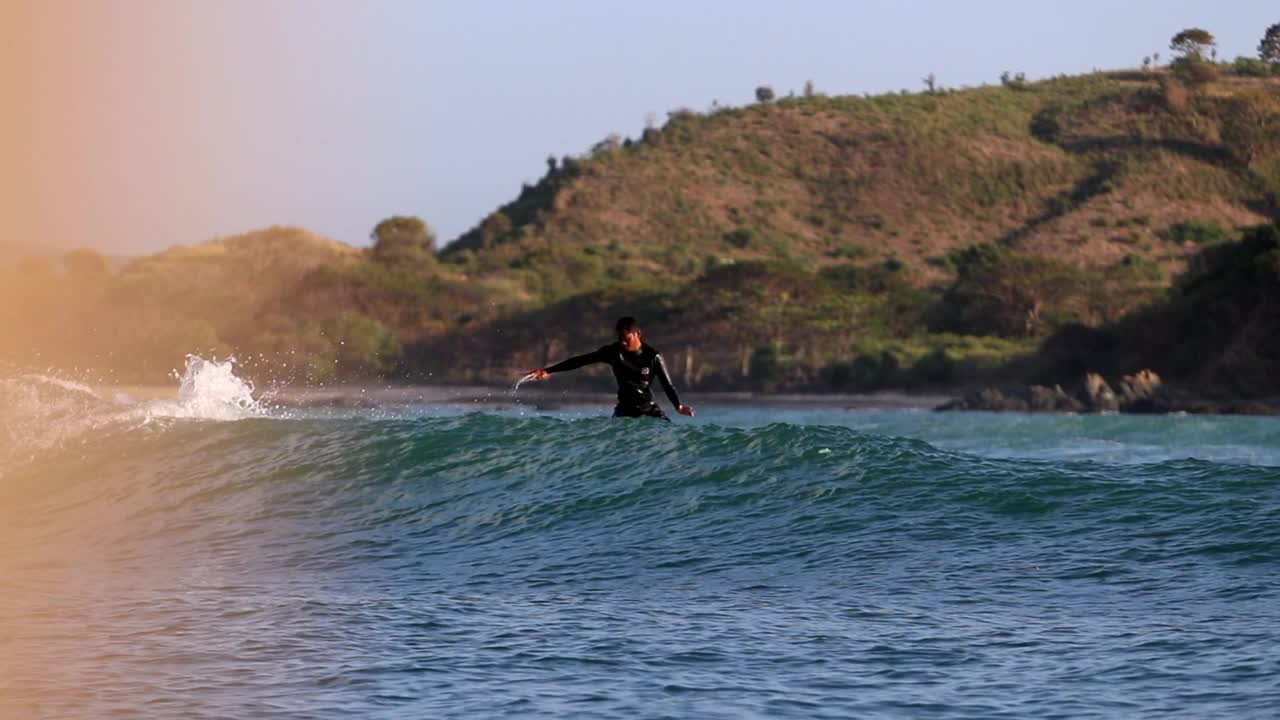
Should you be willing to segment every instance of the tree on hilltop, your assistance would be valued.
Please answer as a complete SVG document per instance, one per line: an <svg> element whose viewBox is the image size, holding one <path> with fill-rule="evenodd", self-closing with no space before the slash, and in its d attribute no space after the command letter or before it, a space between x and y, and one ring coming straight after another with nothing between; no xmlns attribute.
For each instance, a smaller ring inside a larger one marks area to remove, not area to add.
<svg viewBox="0 0 1280 720"><path fill-rule="evenodd" d="M434 256L435 247L435 236L425 221L413 216L393 216L378 223L370 235L374 243L372 250L374 258L382 262L421 259Z"/></svg>
<svg viewBox="0 0 1280 720"><path fill-rule="evenodd" d="M1216 59L1216 41L1212 34L1202 28L1187 28L1176 34L1171 40L1170 48L1182 55L1171 64L1172 72L1189 85L1204 85L1217 78L1217 67L1212 63L1205 60L1205 51L1211 51Z"/></svg>
<svg viewBox="0 0 1280 720"><path fill-rule="evenodd" d="M1269 27L1263 37L1259 45L1259 55L1260 59L1273 65L1280 65L1280 23L1276 23Z"/></svg>
<svg viewBox="0 0 1280 720"><path fill-rule="evenodd" d="M760 86L756 88L755 93L757 101L764 103L772 101L775 97L775 93L772 87L768 86Z"/></svg>
<svg viewBox="0 0 1280 720"><path fill-rule="evenodd" d="M1183 57L1188 59L1203 60L1206 51L1214 48L1216 41L1212 33L1200 28L1189 28L1181 31L1172 37L1170 47L1176 52L1181 53Z"/></svg>

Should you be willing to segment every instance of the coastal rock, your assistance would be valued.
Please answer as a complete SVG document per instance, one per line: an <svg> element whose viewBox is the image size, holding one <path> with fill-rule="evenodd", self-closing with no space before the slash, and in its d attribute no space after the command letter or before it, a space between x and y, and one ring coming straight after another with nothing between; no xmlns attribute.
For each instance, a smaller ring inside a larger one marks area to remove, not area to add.
<svg viewBox="0 0 1280 720"><path fill-rule="evenodd" d="M963 410L973 411L977 410L996 411L1024 411L1028 410L1026 401L1014 396L1008 396L999 389L989 387L967 393L962 397L939 406L937 410Z"/></svg>
<svg viewBox="0 0 1280 720"><path fill-rule="evenodd" d="M1162 384L1144 393L1131 402L1122 402L1121 412L1140 414L1162 414L1177 413L1200 414L1264 415L1271 416L1280 415L1280 403L1273 399L1269 400L1207 397L1199 391Z"/></svg>
<svg viewBox="0 0 1280 720"><path fill-rule="evenodd" d="M1279 414L1280 408L1265 402L1219 402L1197 392L1165 385L1158 374L1148 369L1124 376L1118 382L1120 393L1116 393L1100 373L1088 373L1073 395L1060 386L1033 385L1001 388L988 387L972 391L957 399L940 406L937 410L974 410L1004 412L1067 413L1105 412L1120 412L1141 414L1194 413Z"/></svg>
<svg viewBox="0 0 1280 720"><path fill-rule="evenodd" d="M1244 400L1231 404L1227 411L1234 414L1246 415L1269 416L1275 416L1280 415L1280 404L1274 401L1268 402L1249 400Z"/></svg>
<svg viewBox="0 0 1280 720"><path fill-rule="evenodd" d="M1119 410L1120 406L1117 396L1101 375L1096 373L1086 373L1084 384L1084 399L1090 410L1097 412L1115 412Z"/></svg>
<svg viewBox="0 0 1280 720"><path fill-rule="evenodd" d="M1117 384L1119 394L1114 391L1100 373L1087 373L1075 394L1065 392L1061 386L1033 385L1000 389L989 387L967 393L962 397L940 406L937 410L969 410L1053 413L1116 412L1139 414L1166 414L1170 413L1280 415L1280 399L1263 400L1215 399L1203 392L1202 388L1188 389L1166 385L1159 375L1150 369L1145 369L1121 377Z"/></svg>
<svg viewBox="0 0 1280 720"><path fill-rule="evenodd" d="M938 407L937 410L976 410L1006 412L1079 412L1085 409L1081 402L1067 393L1059 386L1051 387L1034 385L1021 388L1003 390L989 387L968 393L962 397Z"/></svg>
<svg viewBox="0 0 1280 720"><path fill-rule="evenodd" d="M1032 411L1041 412L1081 412L1085 410L1084 404L1064 391L1060 385L1056 385L1052 388L1038 385L1028 387L1028 406Z"/></svg>
<svg viewBox="0 0 1280 720"><path fill-rule="evenodd" d="M1028 406L1032 411L1043 412L1052 412L1055 407L1057 398L1053 389L1044 386L1036 385L1032 385L1027 388L1027 394Z"/></svg>
<svg viewBox="0 0 1280 720"><path fill-rule="evenodd" d="M1122 399L1122 404L1131 404L1141 400L1150 398L1162 387L1163 382L1160 376L1150 369L1142 369L1135 373L1123 376L1118 385Z"/></svg>
<svg viewBox="0 0 1280 720"><path fill-rule="evenodd" d="M978 392L975 397L971 400L969 409L976 409L1002 411L1026 411L1028 408L1025 400L1014 395L1007 395L1000 390L993 388L987 388Z"/></svg>
<svg viewBox="0 0 1280 720"><path fill-rule="evenodd" d="M1219 414L1229 411L1222 404L1188 391L1167 386L1160 386L1130 400L1122 402L1122 411L1127 413L1142 414L1159 414L1178 413L1201 414Z"/></svg>

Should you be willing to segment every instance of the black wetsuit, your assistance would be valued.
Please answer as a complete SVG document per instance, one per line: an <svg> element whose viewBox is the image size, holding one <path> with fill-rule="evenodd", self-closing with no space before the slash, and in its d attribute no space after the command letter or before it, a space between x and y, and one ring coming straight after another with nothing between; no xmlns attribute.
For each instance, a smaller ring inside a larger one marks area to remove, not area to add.
<svg viewBox="0 0 1280 720"><path fill-rule="evenodd" d="M614 417L639 417L643 416L667 418L654 400L649 386L655 378L659 380L668 398L676 409L680 407L679 398L670 380L664 364L657 350L644 343L638 352L629 352L619 343L613 343L590 353L573 357L546 368L547 373L555 373L576 369L593 363L604 363L610 366L618 385L618 403L614 411Z"/></svg>

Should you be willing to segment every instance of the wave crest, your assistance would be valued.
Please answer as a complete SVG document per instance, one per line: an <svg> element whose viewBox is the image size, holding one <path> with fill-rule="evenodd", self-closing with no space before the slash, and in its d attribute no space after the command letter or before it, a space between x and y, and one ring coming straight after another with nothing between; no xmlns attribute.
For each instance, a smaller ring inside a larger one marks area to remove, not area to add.
<svg viewBox="0 0 1280 720"><path fill-rule="evenodd" d="M182 374L173 373L180 384L174 397L139 400L125 392L108 392L71 379L38 373L30 373L0 378L0 476L4 467L30 460L43 453L71 446L93 435L133 429L159 421L178 419L228 421L269 415L270 408L255 397L252 383L234 375L234 359L219 361L188 354Z"/></svg>

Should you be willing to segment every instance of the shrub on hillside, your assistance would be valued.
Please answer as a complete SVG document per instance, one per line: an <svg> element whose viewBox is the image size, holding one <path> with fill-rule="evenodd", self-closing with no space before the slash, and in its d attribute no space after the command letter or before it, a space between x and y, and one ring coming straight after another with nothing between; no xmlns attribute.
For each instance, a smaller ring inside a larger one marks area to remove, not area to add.
<svg viewBox="0 0 1280 720"><path fill-rule="evenodd" d="M481 223L479 230L479 234L481 247L487 249L493 247L512 232L513 226L509 216L500 210L494 212Z"/></svg>
<svg viewBox="0 0 1280 720"><path fill-rule="evenodd" d="M403 350L400 342L386 326L377 320L357 312L345 311L326 324L326 334L333 344L336 352L336 374L343 379L360 379L378 377L388 377L394 374L403 357Z"/></svg>
<svg viewBox="0 0 1280 720"><path fill-rule="evenodd" d="M1059 120L1060 108L1047 108L1036 113L1033 118L1030 127L1030 131L1034 137L1043 142L1054 143L1061 137L1061 128Z"/></svg>
<svg viewBox="0 0 1280 720"><path fill-rule="evenodd" d="M593 145L589 152L590 157L597 159L619 150L623 147L623 139L618 133L611 133L602 140Z"/></svg>
<svg viewBox="0 0 1280 720"><path fill-rule="evenodd" d="M1211 296L1234 297L1260 289L1274 293L1280 285L1275 283L1280 277L1280 223L1252 228L1239 241L1218 244L1205 249L1194 257L1186 273L1175 282L1174 293L1175 300L1184 303L1186 308L1195 308L1197 303L1206 300ZM1212 323L1214 318L1204 318Z"/></svg>
<svg viewBox="0 0 1280 720"><path fill-rule="evenodd" d="M986 244L973 246L952 254L952 263L957 269L957 279L944 294L935 315L938 329L958 333L1007 337L1036 337L1052 330L1054 326L1082 312L1079 307L1087 296L1087 278L1075 267L1051 259L1014 254L998 246Z"/></svg>
<svg viewBox="0 0 1280 720"><path fill-rule="evenodd" d="M1190 56L1176 59L1169 67L1173 75L1188 85L1195 86L1203 86L1217 79L1219 72L1216 64L1196 56Z"/></svg>
<svg viewBox="0 0 1280 720"><path fill-rule="evenodd" d="M760 234L755 229L742 227L735 229L725 234L723 237L724 242L734 247L742 249L750 249L759 247L762 241Z"/></svg>
<svg viewBox="0 0 1280 720"><path fill-rule="evenodd" d="M421 261L433 257L435 249L435 237L427 224L419 218L411 216L394 216L380 221L369 235L374 242L372 251L373 257L380 262L389 263Z"/></svg>
<svg viewBox="0 0 1280 720"><path fill-rule="evenodd" d="M533 251L512 261L511 268L531 271L526 277L530 291L541 296L544 302L555 301L586 290L597 288L607 283L609 277L604 260L600 256L587 253L583 247L564 246L553 249L541 249Z"/></svg>
<svg viewBox="0 0 1280 720"><path fill-rule="evenodd" d="M1221 243L1230 239L1230 234L1216 223L1191 220L1172 225L1159 235L1164 239L1178 244L1189 243L1200 245L1207 245Z"/></svg>
<svg viewBox="0 0 1280 720"><path fill-rule="evenodd" d="M1236 58L1232 66L1232 70L1236 75L1244 77L1265 77L1270 76L1272 72L1272 68L1271 64L1263 60L1242 56Z"/></svg>
<svg viewBox="0 0 1280 720"><path fill-rule="evenodd" d="M263 319L260 329L243 350L256 359L248 369L255 378L288 383L322 383L332 381L335 377L337 352L321 326L311 322L295 325L293 319L276 315Z"/></svg>
<svg viewBox="0 0 1280 720"><path fill-rule="evenodd" d="M852 243L838 245L829 249L825 253L827 257L842 259L856 260L870 256L871 252L866 248L860 245Z"/></svg>
<svg viewBox="0 0 1280 720"><path fill-rule="evenodd" d="M1112 273L1119 278L1140 282L1157 283L1164 281L1164 272L1160 265L1156 262L1138 255L1126 254Z"/></svg>
<svg viewBox="0 0 1280 720"><path fill-rule="evenodd" d="M1025 73L1019 72L1015 74L1005 70L1000 77L1001 85L1008 88L1016 90L1023 90L1027 88L1027 79Z"/></svg>
<svg viewBox="0 0 1280 720"><path fill-rule="evenodd" d="M1268 154L1280 154L1280 101L1270 92L1262 91L1242 94L1219 100L1217 105L1221 119L1221 137L1224 147L1238 160L1247 167Z"/></svg>
<svg viewBox="0 0 1280 720"><path fill-rule="evenodd" d="M988 272L1001 266L1011 255L1011 251L1005 247L991 243L983 243L969 246L949 252L947 256L949 264L959 276L969 276Z"/></svg>
<svg viewBox="0 0 1280 720"><path fill-rule="evenodd" d="M949 356L944 348L937 348L919 358L911 365L904 379L908 385L945 385L951 383L955 378L957 369L955 361Z"/></svg>
<svg viewBox="0 0 1280 720"><path fill-rule="evenodd" d="M859 219L867 228L875 230L882 230L887 226L888 220L884 213L878 211L863 216Z"/></svg>
<svg viewBox="0 0 1280 720"><path fill-rule="evenodd" d="M1191 96L1189 91L1183 83L1172 81L1165 77L1161 77L1159 81L1160 94L1159 98L1167 112L1178 115L1185 114L1191 109Z"/></svg>
<svg viewBox="0 0 1280 720"><path fill-rule="evenodd" d="M818 374L821 381L834 390L856 392L866 392L878 390L897 385L902 381L900 365L896 356L887 350L878 354L870 353L857 355L852 361L842 360L833 361L822 367Z"/></svg>

